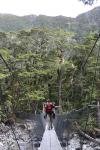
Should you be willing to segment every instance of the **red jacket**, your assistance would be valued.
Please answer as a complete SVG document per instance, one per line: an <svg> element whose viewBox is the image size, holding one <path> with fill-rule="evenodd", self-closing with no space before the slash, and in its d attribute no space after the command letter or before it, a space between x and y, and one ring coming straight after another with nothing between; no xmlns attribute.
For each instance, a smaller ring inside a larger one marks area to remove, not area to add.
<svg viewBox="0 0 100 150"><path fill-rule="evenodd" d="M53 107L54 109L55 107L52 103L48 103L46 104L45 105L45 111L48 113L53 111Z"/></svg>

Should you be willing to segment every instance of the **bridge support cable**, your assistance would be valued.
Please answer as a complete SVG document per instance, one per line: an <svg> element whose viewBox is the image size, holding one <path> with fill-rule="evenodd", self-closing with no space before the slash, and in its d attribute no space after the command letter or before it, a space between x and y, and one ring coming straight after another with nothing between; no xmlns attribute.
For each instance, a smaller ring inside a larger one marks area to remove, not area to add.
<svg viewBox="0 0 100 150"><path fill-rule="evenodd" d="M100 55L99 49L98 48L96 59L95 67L94 76L92 82L92 88L90 94L90 103L91 105L93 91L94 89L94 87L97 75L97 68ZM85 62L82 67L83 67L84 70L86 64L88 60L88 59L93 51L93 49L94 49L96 44L100 37L100 33L96 40L87 58ZM87 117L85 125L85 131L87 129L87 125L89 114L89 107L87 107ZM80 137L80 142L82 140L82 144L85 139L82 139ZM90 138L92 139L91 136ZM88 135L87 134L87 136L88 136Z"/></svg>
<svg viewBox="0 0 100 150"><path fill-rule="evenodd" d="M11 69L6 61L0 53L1 60L2 59L6 66L9 70L10 73L11 71Z"/></svg>
<svg viewBox="0 0 100 150"><path fill-rule="evenodd" d="M91 101L92 99L92 95L94 87L94 84L96 80L97 76L97 68L100 55L100 51L98 49L96 60L95 68L94 77L92 83L92 88L90 98Z"/></svg>
<svg viewBox="0 0 100 150"><path fill-rule="evenodd" d="M97 77L97 70L98 72L97 68L100 55L100 52L98 48L97 56L96 57L96 61L95 68L94 77L92 83L92 87L90 95L90 103L91 105L93 91L94 89L95 82ZM88 110L88 116L89 118L89 106L87 112ZM86 131L87 123L86 121L85 129ZM87 119L88 122L88 118ZM100 38L100 35L99 36Z"/></svg>
<svg viewBox="0 0 100 150"><path fill-rule="evenodd" d="M31 144L32 150L34 150L34 147L32 138L30 134L30 131L28 130L28 126L26 122L25 121L26 128L28 132L29 136L29 137L31 141L30 140Z"/></svg>
<svg viewBox="0 0 100 150"><path fill-rule="evenodd" d="M99 33L90 51L90 52L87 57L85 61L85 62L82 63L81 68L79 72L81 75L82 73L83 72L86 65L90 56L92 53L100 37L100 33ZM67 96L71 93L73 86L73 84L69 90L68 89ZM73 75L73 78L75 78L75 74L78 72L75 71ZM67 97L66 96L66 98L67 98Z"/></svg>
<svg viewBox="0 0 100 150"><path fill-rule="evenodd" d="M93 51L100 37L100 32L96 39L92 48L85 61L82 66L82 69L84 69L86 64L87 63L89 58Z"/></svg>
<svg viewBox="0 0 100 150"><path fill-rule="evenodd" d="M11 124L10 123L10 127L16 141L18 146L18 149L21 150L20 146L17 139L16 135L13 128ZM0 55L0 56L4 63L8 69L11 75L12 75L12 71L8 64L1 54ZM5 111L6 114L8 120L9 119L7 113L6 108Z"/></svg>
<svg viewBox="0 0 100 150"><path fill-rule="evenodd" d="M93 89L94 90L94 84L95 84L96 78L97 77L97 66L98 66L98 61L99 61L100 53L98 48L97 56L96 57L95 71L94 71L94 76L92 81L92 89L91 89L91 93L90 93L90 105L92 100ZM99 34L99 37L96 39L96 41L94 45L95 45L100 37L100 34ZM86 122L85 130L87 126L87 122ZM88 116L89 116L89 110L87 110L88 111ZM93 51L93 48L92 48L92 51ZM92 53L92 52L89 52ZM93 46L93 47L95 47ZM89 56L91 56L89 55ZM87 119L88 120L88 118ZM84 65L85 65L85 64ZM88 108L87 108L88 109Z"/></svg>
<svg viewBox="0 0 100 150"><path fill-rule="evenodd" d="M12 78L13 78L12 70L6 61L0 53L0 56L4 63L8 69ZM21 148L17 138L14 130L12 125L10 125L11 130L14 136L18 146L19 150L21 150ZM32 137L31 136L29 132L28 131L29 135L29 138L30 136L32 146L32 150L34 150ZM6 108L5 111L8 121L9 120ZM27 123L25 123L27 128L27 132L28 130L28 128ZM18 80L18 82L19 82L19 81Z"/></svg>
<svg viewBox="0 0 100 150"><path fill-rule="evenodd" d="M13 127L11 123L10 125L9 123L10 129L12 132L14 136L16 142L19 150L21 150L20 145L17 138ZM6 109L4 109L7 119L9 119L7 114Z"/></svg>

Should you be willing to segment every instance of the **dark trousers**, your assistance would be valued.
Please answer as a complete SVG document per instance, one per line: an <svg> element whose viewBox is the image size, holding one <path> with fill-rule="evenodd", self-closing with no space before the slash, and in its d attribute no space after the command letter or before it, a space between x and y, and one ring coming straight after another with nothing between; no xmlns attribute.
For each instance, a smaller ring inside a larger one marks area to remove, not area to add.
<svg viewBox="0 0 100 150"><path fill-rule="evenodd" d="M55 119L55 115L54 111L50 112L46 112L44 116L44 118L47 118L47 115L52 115L53 119Z"/></svg>

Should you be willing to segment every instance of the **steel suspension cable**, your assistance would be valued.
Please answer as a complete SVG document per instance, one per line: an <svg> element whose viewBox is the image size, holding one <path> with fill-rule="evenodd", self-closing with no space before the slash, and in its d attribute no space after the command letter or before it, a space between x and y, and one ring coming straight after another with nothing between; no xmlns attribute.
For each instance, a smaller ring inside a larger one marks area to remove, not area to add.
<svg viewBox="0 0 100 150"><path fill-rule="evenodd" d="M87 62L88 62L88 60L92 53L100 37L100 33L99 33L96 39L92 48L85 61L82 65L81 68L81 74L83 72ZM98 64L99 56L99 49L96 57L96 60L95 69L94 76L92 82L92 89L90 95L90 100L92 100L92 95L94 87L95 80L96 76L96 69ZM89 113L89 112L88 111L88 113ZM86 122L86 124L87 124L87 123Z"/></svg>
<svg viewBox="0 0 100 150"><path fill-rule="evenodd" d="M13 76L12 71L8 64L1 54L0 55L1 59L2 59L9 71L11 76ZM20 146L17 139L15 132L12 126L13 125L10 125L11 129L17 143L19 150L21 150ZM28 134L29 132L29 136L31 140L32 143L33 141L31 137L29 131ZM8 116L6 110L5 112L7 116L7 118L8 120ZM28 127L26 123L27 131L28 129ZM32 145L32 150L33 148L33 143Z"/></svg>
<svg viewBox="0 0 100 150"><path fill-rule="evenodd" d="M10 125L11 129L16 141L18 146L19 150L21 150L20 146L18 141L14 130L12 125Z"/></svg>
<svg viewBox="0 0 100 150"><path fill-rule="evenodd" d="M100 32L98 36L96 39L92 48L85 61L82 65L83 70L84 69L86 64L87 63L89 58L93 51L96 45L96 44L98 41L100 37Z"/></svg>
<svg viewBox="0 0 100 150"><path fill-rule="evenodd" d="M98 63L100 54L98 53L100 53L99 50L98 50L96 62L95 67L95 71L93 80L92 85L92 89L90 95L90 100L92 100L92 96L94 88L94 87L96 76ZM89 115L89 110L87 110L88 112L88 117ZM85 128L86 130L87 123L86 121L86 125ZM91 104L91 101L90 102ZM88 118L87 119L88 121Z"/></svg>
<svg viewBox="0 0 100 150"><path fill-rule="evenodd" d="M99 61L99 48L97 53L97 56L96 56L95 72L94 72L93 82L92 82L92 89L90 94L90 100L92 100L93 89L94 90L94 84L95 84L96 74L97 72L98 61ZM87 107L87 119L86 119L86 123L85 123L85 131L87 127L88 119L89 118L89 108ZM83 143L85 139L82 140ZM89 56L90 56L90 53L89 53ZM86 64L85 62L84 64ZM82 139L80 138L80 140ZM89 57L86 57L89 58ZM85 65L84 65L85 68ZM91 52L92 53L92 52ZM88 59L87 59L88 60Z"/></svg>
<svg viewBox="0 0 100 150"><path fill-rule="evenodd" d="M10 123L10 127L14 136L18 146L19 150L21 150L20 146L17 139L15 132L11 124ZM9 71L12 76L12 71L8 64L1 54L0 55L1 59L2 59ZM6 110L5 111L7 118L8 120L8 116Z"/></svg>
<svg viewBox="0 0 100 150"><path fill-rule="evenodd" d="M8 64L1 54L0 55L1 59L2 59L9 71L10 73L12 71Z"/></svg>
<svg viewBox="0 0 100 150"><path fill-rule="evenodd" d="M28 130L28 126L26 122L25 123L26 127L29 135L29 137L31 141L31 145L33 150L34 150L33 140L30 134L30 131Z"/></svg>
<svg viewBox="0 0 100 150"><path fill-rule="evenodd" d="M93 80L92 85L92 89L90 95L90 100L92 100L92 95L94 88L95 79L96 77L97 67L99 59L99 50L98 50L96 62L95 67L95 71ZM87 125L89 116L89 108L87 106L87 117L85 125L85 131L87 129ZM83 143L84 141L86 139L83 139ZM91 101L90 102L91 104Z"/></svg>
<svg viewBox="0 0 100 150"><path fill-rule="evenodd" d="M83 64L81 66L81 70L78 72L82 74L83 71L85 67L87 62L88 62L88 60L94 49L100 37L100 33L99 33L93 45L91 50L86 59L84 63L83 61ZM67 93L67 97L69 93L70 95L72 88L72 86L68 92ZM75 70L73 77L75 77L76 72Z"/></svg>
<svg viewBox="0 0 100 150"><path fill-rule="evenodd" d="M90 96L90 100L92 100L92 95L94 87L95 80L97 75L96 72L97 74L97 68L99 59L100 53L98 49L97 57L96 61L95 68L94 76L92 84L92 90Z"/></svg>

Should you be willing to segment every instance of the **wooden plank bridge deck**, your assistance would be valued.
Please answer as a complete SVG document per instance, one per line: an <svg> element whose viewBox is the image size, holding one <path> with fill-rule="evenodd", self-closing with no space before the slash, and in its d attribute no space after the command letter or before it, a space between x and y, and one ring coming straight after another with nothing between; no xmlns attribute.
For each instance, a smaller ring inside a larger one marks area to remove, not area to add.
<svg viewBox="0 0 100 150"><path fill-rule="evenodd" d="M61 146L55 131L54 128L52 130L48 130L48 125L46 124L45 130L41 143L40 148L37 150L63 150Z"/></svg>

